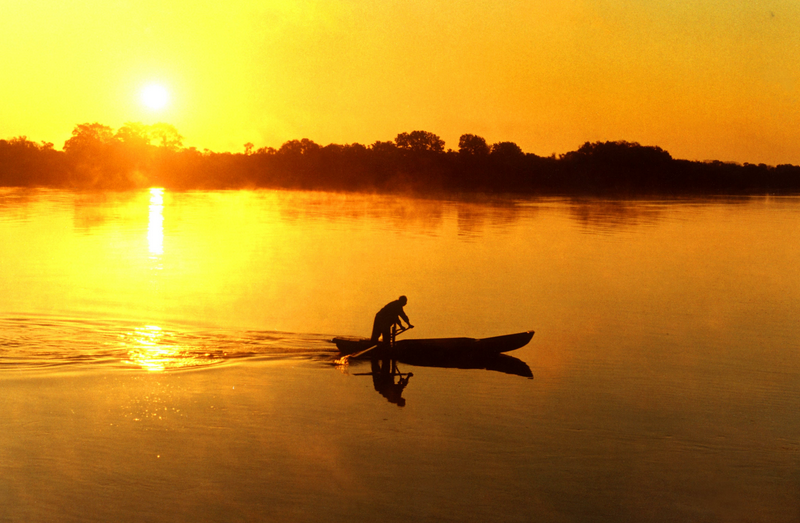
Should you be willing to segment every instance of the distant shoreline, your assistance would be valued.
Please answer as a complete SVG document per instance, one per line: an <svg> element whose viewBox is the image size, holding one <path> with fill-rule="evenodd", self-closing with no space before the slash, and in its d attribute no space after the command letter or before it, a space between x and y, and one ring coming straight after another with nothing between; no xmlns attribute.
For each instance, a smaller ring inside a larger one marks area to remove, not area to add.
<svg viewBox="0 0 800 523"><path fill-rule="evenodd" d="M50 142L35 143L24 137L0 140L0 186L73 188L78 189L122 190L156 186L171 189L219 189L272 188L369 192L405 192L419 194L483 193L494 194L591 196L596 195L642 196L800 194L800 167L792 165L739 164L718 161L702 162L676 159L659 147L623 141L586 143L578 149L559 156L543 157L523 152L513 141L489 145L481 136L462 134L458 150L444 149L444 141L434 134L422 130L399 134L393 142L321 146L308 139L286 141L279 149L265 148L254 150L253 144L244 144L244 153L218 153L182 147L182 137L168 124L145 125L128 123L115 132L109 127L97 123L78 125L60 152Z"/></svg>

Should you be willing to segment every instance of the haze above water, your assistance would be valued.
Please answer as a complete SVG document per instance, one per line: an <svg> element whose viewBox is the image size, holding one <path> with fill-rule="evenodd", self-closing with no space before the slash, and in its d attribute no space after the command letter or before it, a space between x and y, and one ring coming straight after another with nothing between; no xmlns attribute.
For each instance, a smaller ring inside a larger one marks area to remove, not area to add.
<svg viewBox="0 0 800 523"><path fill-rule="evenodd" d="M569 199L442 201L389 196L279 191L82 193L9 189L0 191L0 375L5 393L0 403L0 521L141 521L233 521L272 518L287 520L604 521L796 521L800 516L800 345L799 198L757 198L660 201ZM533 370L534 380L497 372L401 366L412 373L402 409L374 391L368 365L334 366L333 335L368 335L375 311L401 294L408 295L413 337L488 336L536 329L532 344L513 353Z"/></svg>

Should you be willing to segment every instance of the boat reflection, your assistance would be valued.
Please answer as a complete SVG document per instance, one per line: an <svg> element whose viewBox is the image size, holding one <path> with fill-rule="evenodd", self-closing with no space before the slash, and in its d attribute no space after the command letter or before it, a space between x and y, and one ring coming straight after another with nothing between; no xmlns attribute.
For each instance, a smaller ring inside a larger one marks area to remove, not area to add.
<svg viewBox="0 0 800 523"><path fill-rule="evenodd" d="M522 360L506 354L499 354L480 358L471 357L463 358L455 358L445 361L432 359L428 360L418 357L402 357L397 360L400 362L416 366L427 367L449 368L462 369L484 369L533 379L533 373L529 366Z"/></svg>
<svg viewBox="0 0 800 523"><path fill-rule="evenodd" d="M413 376L412 372L402 373L397 364L400 363L420 367L486 370L495 371L527 378L533 379L533 374L528 364L517 358L504 354L500 354L480 359L474 358L451 359L449 362L436 359L426 361L420 358L411 359L405 358L393 359L388 357L372 356L371 361L371 372L365 373L352 373L357 376L372 376L375 389L390 402L402 407L406 405L406 400L402 396L404 389L409 385L409 379ZM346 368L347 360L338 359L334 361L340 369Z"/></svg>

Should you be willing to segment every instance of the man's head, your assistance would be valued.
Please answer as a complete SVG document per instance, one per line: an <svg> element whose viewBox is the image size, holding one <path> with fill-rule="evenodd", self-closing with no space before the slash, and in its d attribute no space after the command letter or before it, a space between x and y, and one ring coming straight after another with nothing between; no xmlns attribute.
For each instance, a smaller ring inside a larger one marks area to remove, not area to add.
<svg viewBox="0 0 800 523"><path fill-rule="evenodd" d="M407 297L403 295L399 297L399 301L404 307L407 303Z"/></svg>

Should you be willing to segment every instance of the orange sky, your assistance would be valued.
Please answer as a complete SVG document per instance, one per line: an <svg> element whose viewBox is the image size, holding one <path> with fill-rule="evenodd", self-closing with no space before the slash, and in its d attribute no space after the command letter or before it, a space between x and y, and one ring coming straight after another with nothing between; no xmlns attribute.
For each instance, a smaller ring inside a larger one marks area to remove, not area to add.
<svg viewBox="0 0 800 523"><path fill-rule="evenodd" d="M0 89L0 139L26 134L29 139L52 141L60 149L76 124L96 121L117 128L127 121L172 123L185 137L185 145L220 151L242 152L244 142L275 147L290 139L309 138L320 144L391 140L400 132L422 129L442 136L449 148L457 148L460 134L475 133L491 142L514 141L526 151L545 156L577 149L584 141L625 140L661 146L680 159L800 164L800 1L792 0L658 0L500 0L488 1L352 0L244 1L87 0L77 3L49 0L29 0L4 4L0 21L0 62L4 66ZM155 81L170 91L170 103L162 110L149 109L139 101L141 88Z"/></svg>

